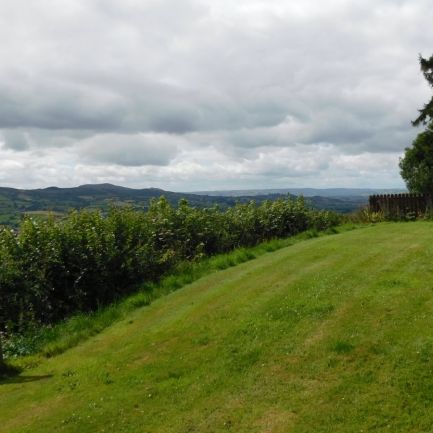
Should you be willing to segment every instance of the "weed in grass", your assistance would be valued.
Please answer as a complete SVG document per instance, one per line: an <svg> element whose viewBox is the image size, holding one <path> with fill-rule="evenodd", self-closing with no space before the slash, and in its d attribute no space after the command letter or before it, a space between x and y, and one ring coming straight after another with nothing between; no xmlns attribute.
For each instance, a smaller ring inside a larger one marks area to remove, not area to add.
<svg viewBox="0 0 433 433"><path fill-rule="evenodd" d="M209 344L210 340L211 339L207 336L203 336L195 339L193 339L193 344L195 344L201 346L205 346Z"/></svg>
<svg viewBox="0 0 433 433"><path fill-rule="evenodd" d="M179 371L169 371L168 374L168 379L180 379L183 375L183 373Z"/></svg>
<svg viewBox="0 0 433 433"><path fill-rule="evenodd" d="M105 385L110 385L114 383L114 381L110 373L108 372L105 372L101 373L99 378L101 382Z"/></svg>
<svg viewBox="0 0 433 433"><path fill-rule="evenodd" d="M229 370L233 372L240 373L244 372L258 363L260 358L262 354L261 350L258 348L246 349L236 348L232 348L228 362L228 366Z"/></svg>
<svg viewBox="0 0 433 433"><path fill-rule="evenodd" d="M340 341L336 341L332 346L331 349L338 354L347 354L353 351L354 347L353 345L345 341L338 340Z"/></svg>
<svg viewBox="0 0 433 433"><path fill-rule="evenodd" d="M312 316L317 318L322 319L326 317L335 310L335 309L334 305L327 303L326 303L322 305L314 306L311 310L311 314Z"/></svg>

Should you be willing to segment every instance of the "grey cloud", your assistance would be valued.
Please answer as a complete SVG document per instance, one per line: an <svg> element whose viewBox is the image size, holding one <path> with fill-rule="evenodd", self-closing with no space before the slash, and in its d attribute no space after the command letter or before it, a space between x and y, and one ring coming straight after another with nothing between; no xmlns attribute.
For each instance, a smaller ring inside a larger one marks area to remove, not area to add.
<svg viewBox="0 0 433 433"><path fill-rule="evenodd" d="M359 2L329 0L325 6L318 0L298 2L248 0L211 2L207 0L150 1L80 0L68 2L5 0L0 7L0 128L4 130L4 145L11 151L39 151L44 148L71 149L82 164L113 164L125 167L174 166L181 160L182 167L209 167L211 161L194 162L202 150L217 149L227 165L240 164L259 175L249 163L260 151L265 155L261 167L270 166L260 175L271 179L284 174L284 164L275 171L278 161L272 159L270 153L302 147L305 154L319 144L328 143L342 155L379 154L398 154L409 144L416 132L409 123L430 94L418 69L417 53L431 54L433 12L428 1L383 0ZM325 154L320 163L298 173L319 173L327 163Z"/></svg>
<svg viewBox="0 0 433 433"><path fill-rule="evenodd" d="M174 137L162 137L153 134L149 135L142 134L136 135L102 134L81 141L78 146L78 153L82 159L93 162L115 164L125 166L134 167L146 165L155 165L160 166L167 165L177 155L179 140Z"/></svg>
<svg viewBox="0 0 433 433"><path fill-rule="evenodd" d="M51 130L62 129L82 129L111 130L119 127L124 106L121 98L106 90L96 89L76 84L67 83L59 84L54 82L49 84L45 78L34 83L30 80L23 80L19 82L3 83L0 87L0 128L35 128Z"/></svg>
<svg viewBox="0 0 433 433"><path fill-rule="evenodd" d="M30 147L29 138L28 134L21 131L17 131L11 130L13 131L3 131L1 134L3 138L4 146L7 149L11 149L17 151L21 151L26 150Z"/></svg>
<svg viewBox="0 0 433 433"><path fill-rule="evenodd" d="M55 148L66 148L74 146L77 142L93 136L96 134L92 131L84 130L53 130L34 128L17 128L13 129L4 129L0 131L0 141L3 141L5 148L20 152L27 151L33 151L38 152Z"/></svg>

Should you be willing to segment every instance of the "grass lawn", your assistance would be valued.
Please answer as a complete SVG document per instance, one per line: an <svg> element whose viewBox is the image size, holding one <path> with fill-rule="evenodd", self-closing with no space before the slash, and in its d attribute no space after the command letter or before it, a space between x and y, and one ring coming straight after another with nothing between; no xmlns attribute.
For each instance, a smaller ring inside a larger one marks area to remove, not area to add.
<svg viewBox="0 0 433 433"><path fill-rule="evenodd" d="M229 269L209 275L184 288L135 311L100 334L60 355L42 361L18 376L0 384L0 432L9 432L138 432L142 433L291 432L433 432L433 223L412 223L386 223L340 234L307 240Z"/></svg>

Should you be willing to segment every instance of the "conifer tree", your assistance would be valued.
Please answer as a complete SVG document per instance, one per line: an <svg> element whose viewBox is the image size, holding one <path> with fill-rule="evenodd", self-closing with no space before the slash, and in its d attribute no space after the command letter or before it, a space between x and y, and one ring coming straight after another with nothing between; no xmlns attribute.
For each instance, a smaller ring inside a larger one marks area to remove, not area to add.
<svg viewBox="0 0 433 433"><path fill-rule="evenodd" d="M411 147L405 149L404 157L400 159L399 168L400 166L400 173L410 192L417 193L433 193L433 95L430 100L423 108L419 110L419 115L412 123L413 127L421 124L427 125L426 130L420 133L413 142ZM419 58L421 70L429 85L433 87L433 56L427 59L420 56Z"/></svg>
<svg viewBox="0 0 433 433"><path fill-rule="evenodd" d="M412 122L413 126L417 126L421 123L425 125L433 121L433 95L430 100L419 112L419 116ZM433 87L433 55L428 59L426 59L421 56L419 58L421 70L423 73L425 78L429 84L429 85Z"/></svg>

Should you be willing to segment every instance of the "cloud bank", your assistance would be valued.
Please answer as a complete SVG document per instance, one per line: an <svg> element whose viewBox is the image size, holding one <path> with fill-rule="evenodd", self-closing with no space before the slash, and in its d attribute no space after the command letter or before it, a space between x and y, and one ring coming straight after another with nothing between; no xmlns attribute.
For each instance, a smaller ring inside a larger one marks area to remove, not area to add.
<svg viewBox="0 0 433 433"><path fill-rule="evenodd" d="M433 55L433 10L426 0L367 0L359 4L346 0L289 2L276 0L222 1L194 0L124 0L82 0L38 1L3 0L0 9L0 185L22 187L67 186L93 182L109 182L135 187L155 186L175 190L310 186L348 186L393 187L403 185L398 173L398 158L418 133L409 123L431 95L419 71L417 55Z"/></svg>

